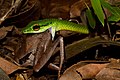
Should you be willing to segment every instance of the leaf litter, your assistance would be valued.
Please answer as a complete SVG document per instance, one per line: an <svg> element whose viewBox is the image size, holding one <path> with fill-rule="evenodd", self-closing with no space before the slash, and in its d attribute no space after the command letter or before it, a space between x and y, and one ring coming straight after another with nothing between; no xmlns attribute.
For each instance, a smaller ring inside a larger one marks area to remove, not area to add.
<svg viewBox="0 0 120 80"><path fill-rule="evenodd" d="M0 70L3 69L5 73L5 76L7 76L12 80L54 80L58 78L59 65L60 59L58 52L59 54L60 46L56 44L58 44L59 35L55 38L56 40L55 41L51 41L51 36L49 32L47 30L45 33L37 34L29 34L25 35L20 32L23 27L31 21L40 19L45 18L60 18L69 20L71 18L79 17L79 18L84 21L81 22L86 22L85 18L82 14L86 8L86 5L84 5L84 1L89 7L91 6L90 1L91 0L79 0L81 1L75 0L64 0L64 2L60 1L50 0L52 1L42 0L26 0L25 2L21 0L15 0L21 3L15 5L17 6L11 10L10 9L12 0L8 1L9 0L2 1L4 0L1 0L0 5L1 8L0 11L2 11L0 14L1 25L0 26L0 65L1 69ZM105 59L105 57L103 58L98 58L97 51L96 52L95 57L95 61L86 61L87 54L81 54L90 49L99 45L107 45L107 46L111 45L120 46L120 44L116 42L107 41L102 38L95 37L91 39L86 38L86 36L81 38L81 35L75 34L71 36L65 36L65 37L64 40L69 40L65 42L66 59L65 61L61 71L61 77L59 77L59 80L75 80L73 79L79 80L86 79L90 79L94 78L98 80L109 79L119 79L119 66L118 59L114 59L115 61L113 64L112 61L106 60L108 61L102 60L104 61L96 61L96 59ZM66 43L70 40L75 36L76 35L82 39L77 41L73 39L73 42ZM82 61L80 59L78 64L76 59L78 59L73 57L79 54L82 56L81 59L85 59L86 60ZM76 62L71 63L73 64L68 66L66 62L73 62L71 61L76 61ZM65 35L69 34L70 33L64 32ZM104 75L103 79L100 75ZM92 68L94 67L95 69ZM0 76L1 78L1 73Z"/></svg>

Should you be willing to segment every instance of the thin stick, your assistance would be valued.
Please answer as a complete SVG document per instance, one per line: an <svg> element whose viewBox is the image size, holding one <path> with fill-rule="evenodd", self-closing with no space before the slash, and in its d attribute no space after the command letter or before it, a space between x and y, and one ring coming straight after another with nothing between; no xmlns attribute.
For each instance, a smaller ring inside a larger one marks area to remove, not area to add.
<svg viewBox="0 0 120 80"><path fill-rule="evenodd" d="M62 67L64 59L64 42L63 37L60 37L60 68L58 72L58 78L60 78L60 74Z"/></svg>

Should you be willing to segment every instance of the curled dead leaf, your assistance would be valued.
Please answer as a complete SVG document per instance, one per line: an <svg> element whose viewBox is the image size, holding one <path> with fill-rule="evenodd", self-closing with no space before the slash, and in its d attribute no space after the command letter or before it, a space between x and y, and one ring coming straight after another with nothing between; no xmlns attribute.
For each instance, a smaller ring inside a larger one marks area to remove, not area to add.
<svg viewBox="0 0 120 80"><path fill-rule="evenodd" d="M80 62L78 63L73 65L67 69L66 70L63 74L59 79L60 80L82 80L82 78L76 71L76 69L80 67L81 66L85 65L85 63Z"/></svg>
<svg viewBox="0 0 120 80"><path fill-rule="evenodd" d="M90 64L83 66L77 69L76 69L79 74L81 74L83 80L84 79L91 79L95 77L99 71L105 67L106 67L107 64Z"/></svg>

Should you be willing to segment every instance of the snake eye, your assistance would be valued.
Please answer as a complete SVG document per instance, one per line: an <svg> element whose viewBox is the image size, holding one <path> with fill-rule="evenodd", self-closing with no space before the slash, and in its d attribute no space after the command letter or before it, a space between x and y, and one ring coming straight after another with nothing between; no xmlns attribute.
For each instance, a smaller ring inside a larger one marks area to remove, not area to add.
<svg viewBox="0 0 120 80"><path fill-rule="evenodd" d="M33 26L33 30L36 31L38 31L40 28L41 27L37 24Z"/></svg>

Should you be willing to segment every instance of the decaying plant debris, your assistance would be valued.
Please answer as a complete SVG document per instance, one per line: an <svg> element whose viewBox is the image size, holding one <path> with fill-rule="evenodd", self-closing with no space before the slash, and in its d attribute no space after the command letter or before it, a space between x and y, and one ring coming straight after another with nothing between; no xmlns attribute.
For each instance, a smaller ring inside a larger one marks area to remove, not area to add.
<svg viewBox="0 0 120 80"><path fill-rule="evenodd" d="M47 18L53 18L64 19L78 23L87 25L87 20L85 14L84 14L86 9L90 8L91 10L91 4L90 0L62 0L58 1L54 0L0 0L0 79L7 80L58 80L56 79L63 80L80 80L85 79L85 80L89 79L90 80L94 79L99 80L114 80L112 79L119 80L120 78L120 59L119 55L120 51L119 52L120 45L119 22L118 22L112 25L116 28L111 29L112 34L108 34L104 33L102 35L103 28L98 29L101 26L99 22L96 26L95 30L91 31L91 33L87 35L79 34L74 32L68 31L61 31L56 33L55 40L51 40L51 35L49 31L45 31L44 33L36 34L24 34L21 32L22 28L26 26L29 22L36 20ZM116 4L117 0L106 0L109 2L114 6ZM104 9L105 13L106 13L106 17L110 15L111 15L108 10ZM66 52L64 54L64 56L62 52ZM99 29L101 31L96 31ZM64 61L63 60L62 62L63 58L65 58ZM110 31L106 31L104 32L109 32ZM119 4L116 5L119 6ZM113 24L109 25L110 26Z"/></svg>

